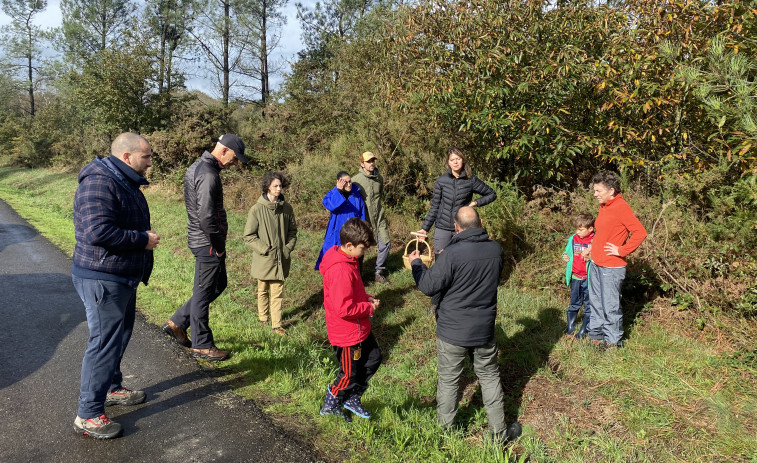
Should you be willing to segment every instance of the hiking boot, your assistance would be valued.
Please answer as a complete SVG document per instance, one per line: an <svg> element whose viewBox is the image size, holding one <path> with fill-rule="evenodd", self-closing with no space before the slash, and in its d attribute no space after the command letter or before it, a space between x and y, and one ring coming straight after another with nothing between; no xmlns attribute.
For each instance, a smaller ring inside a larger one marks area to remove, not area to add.
<svg viewBox="0 0 757 463"><path fill-rule="evenodd" d="M136 391L121 387L108 393L106 397L105 406L118 405L128 406L135 405L142 403L146 400L146 395L144 391Z"/></svg>
<svg viewBox="0 0 757 463"><path fill-rule="evenodd" d="M428 313L430 315L435 316L436 312L438 306L436 304L432 304L429 306Z"/></svg>
<svg viewBox="0 0 757 463"><path fill-rule="evenodd" d="M333 395L330 390L330 386L327 386L326 393L323 406L320 411L320 415L324 416L331 415L343 418L347 423L352 423L352 418L341 409L342 401Z"/></svg>
<svg viewBox="0 0 757 463"><path fill-rule="evenodd" d="M374 281L377 283L383 284L388 282L387 278L383 276L380 272L376 272L374 277Z"/></svg>
<svg viewBox="0 0 757 463"><path fill-rule="evenodd" d="M515 421L504 431L500 432L495 435L495 440L500 443L504 445L514 441L520 437L522 433L522 427L519 422Z"/></svg>
<svg viewBox="0 0 757 463"><path fill-rule="evenodd" d="M272 331L275 334L283 337L284 336L287 334L285 329L281 327L277 327L279 328L273 328Z"/></svg>
<svg viewBox="0 0 757 463"><path fill-rule="evenodd" d="M201 358L213 361L220 361L225 360L229 358L229 352L220 350L215 346L205 349L191 348L193 357L197 358Z"/></svg>
<svg viewBox="0 0 757 463"><path fill-rule="evenodd" d="M169 320L163 325L162 329L164 333L170 336L179 344L184 347L191 347L191 342L187 335L185 330L180 327L170 320Z"/></svg>
<svg viewBox="0 0 757 463"><path fill-rule="evenodd" d="M117 437L122 433L122 426L119 424L110 420L104 413L98 417L85 419L77 416L74 423L74 428L76 432L98 439L109 439Z"/></svg>
<svg viewBox="0 0 757 463"><path fill-rule="evenodd" d="M350 396L344 403L344 408L352 412L359 417L368 419L371 417L371 413L362 406L361 399L363 392L361 391Z"/></svg>

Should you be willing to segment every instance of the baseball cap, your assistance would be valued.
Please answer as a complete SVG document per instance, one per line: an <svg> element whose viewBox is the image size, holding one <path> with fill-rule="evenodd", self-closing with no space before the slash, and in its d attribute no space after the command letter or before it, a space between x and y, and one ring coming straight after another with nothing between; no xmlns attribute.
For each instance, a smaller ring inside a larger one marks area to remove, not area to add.
<svg viewBox="0 0 757 463"><path fill-rule="evenodd" d="M244 154L245 146L244 142L235 134L223 134L218 140L219 143L228 148L233 150L237 158L242 164L246 164L248 160Z"/></svg>
<svg viewBox="0 0 757 463"><path fill-rule="evenodd" d="M366 162L371 160L372 159L377 159L377 158L372 152L368 151L365 152L361 154L361 162Z"/></svg>

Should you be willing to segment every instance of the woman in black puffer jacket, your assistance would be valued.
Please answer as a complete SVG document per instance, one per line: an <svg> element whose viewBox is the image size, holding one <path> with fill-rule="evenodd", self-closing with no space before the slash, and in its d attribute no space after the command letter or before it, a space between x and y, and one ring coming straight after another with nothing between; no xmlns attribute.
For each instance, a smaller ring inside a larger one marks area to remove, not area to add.
<svg viewBox="0 0 757 463"><path fill-rule="evenodd" d="M454 218L459 208L463 206L479 207L493 202L496 198L496 192L472 173L461 150L457 148L450 148L447 152L447 160L448 172L440 176L435 183L431 205L421 229L417 233L423 237L427 236L432 226L436 226L433 241L435 253L441 253L454 235ZM441 298L438 294L432 298L429 313L434 312ZM473 193L481 196L473 201Z"/></svg>

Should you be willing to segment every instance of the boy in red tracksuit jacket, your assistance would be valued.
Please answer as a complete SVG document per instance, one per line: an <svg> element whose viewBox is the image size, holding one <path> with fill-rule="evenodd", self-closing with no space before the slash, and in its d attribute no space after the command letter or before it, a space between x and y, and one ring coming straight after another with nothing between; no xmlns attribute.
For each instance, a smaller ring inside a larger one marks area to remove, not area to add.
<svg viewBox="0 0 757 463"><path fill-rule="evenodd" d="M382 361L381 351L371 331L371 319L380 302L366 293L360 274L359 260L369 247L376 244L375 237L369 224L358 218L351 218L340 229L340 246L332 246L324 255L318 270L323 276L325 318L329 341L334 348L340 366L335 382L327 387L325 399L319 414L340 416L350 423L352 418L342 410L342 406L362 418L370 418L371 414L362 405L361 398L368 386L367 382L374 375Z"/></svg>

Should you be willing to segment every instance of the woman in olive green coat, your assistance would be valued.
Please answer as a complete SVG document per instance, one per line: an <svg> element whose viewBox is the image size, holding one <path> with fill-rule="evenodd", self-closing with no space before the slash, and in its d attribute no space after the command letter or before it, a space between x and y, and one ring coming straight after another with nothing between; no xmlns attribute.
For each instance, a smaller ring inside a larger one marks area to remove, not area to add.
<svg viewBox="0 0 757 463"><path fill-rule="evenodd" d="M251 275L258 280L258 316L262 326L267 325L269 312L274 333L284 336L285 332L281 325L284 280L288 276L291 262L291 254L295 247L297 236L297 228L293 210L290 204L286 202L281 192L285 188L289 186L289 181L281 172L269 172L264 175L261 184L262 194L249 211L244 233L244 240L252 249Z"/></svg>

